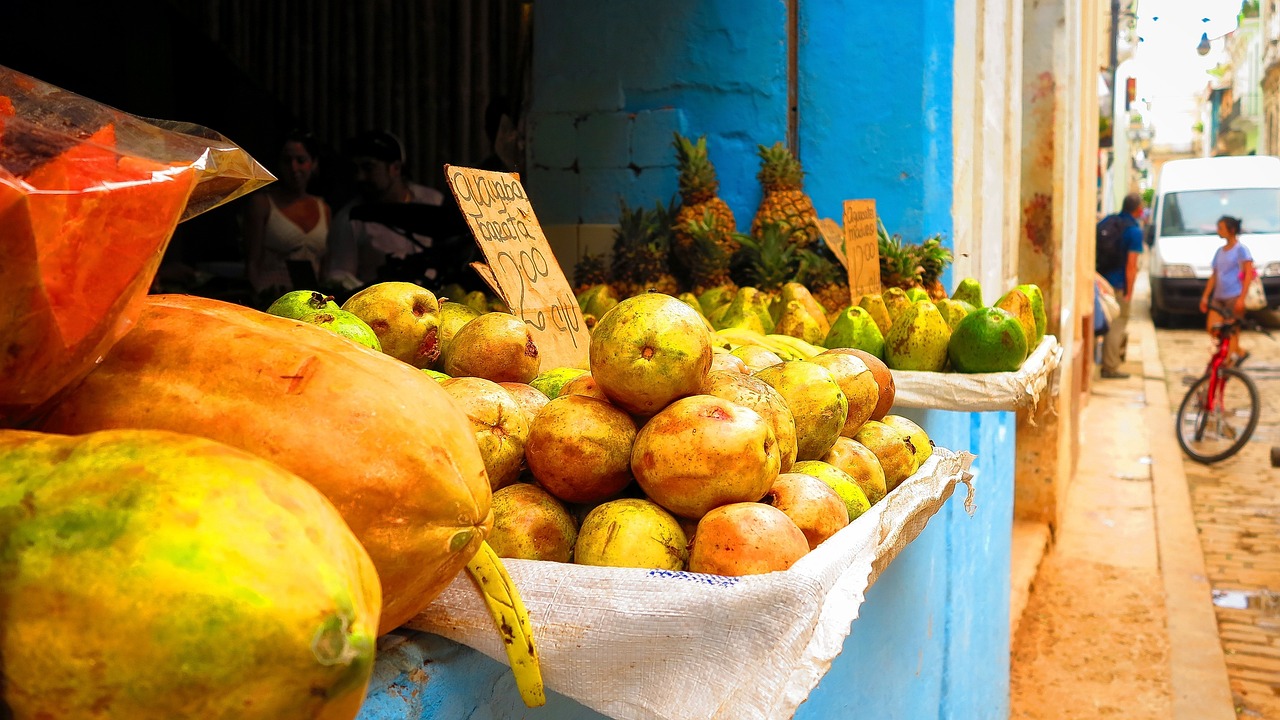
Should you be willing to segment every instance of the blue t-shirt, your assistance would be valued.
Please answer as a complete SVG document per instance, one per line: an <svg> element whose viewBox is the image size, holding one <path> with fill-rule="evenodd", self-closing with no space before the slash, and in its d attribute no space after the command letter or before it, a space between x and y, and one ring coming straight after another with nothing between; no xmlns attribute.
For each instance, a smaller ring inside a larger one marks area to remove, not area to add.
<svg viewBox="0 0 1280 720"><path fill-rule="evenodd" d="M1216 277L1213 296L1215 300L1230 299L1240 296L1243 291L1243 284L1241 276L1241 267L1244 262L1252 262L1253 258L1247 247L1237 241L1236 246L1228 251L1224 245L1215 252L1212 262L1213 271Z"/></svg>
<svg viewBox="0 0 1280 720"><path fill-rule="evenodd" d="M1128 253L1142 253L1144 247L1143 232L1137 219L1126 213L1121 213L1120 217L1127 223L1122 236L1122 244L1125 249L1126 264L1119 268L1102 273L1103 276L1119 294L1123 294L1127 291L1126 272Z"/></svg>

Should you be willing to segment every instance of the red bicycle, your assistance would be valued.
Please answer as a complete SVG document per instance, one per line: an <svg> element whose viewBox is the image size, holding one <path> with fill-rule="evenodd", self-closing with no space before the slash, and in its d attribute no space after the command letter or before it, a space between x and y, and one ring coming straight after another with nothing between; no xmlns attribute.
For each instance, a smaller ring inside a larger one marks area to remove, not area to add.
<svg viewBox="0 0 1280 720"><path fill-rule="evenodd" d="M1218 340L1218 347L1208 365L1205 375L1194 382L1182 400L1177 415L1177 435L1180 446L1195 461L1206 464L1217 462L1233 456L1247 443L1255 430L1260 417L1261 405L1257 387L1249 376L1228 360L1231 341L1242 329L1258 330L1270 337L1270 333L1252 321L1234 317L1230 308L1213 306L1226 320L1213 328Z"/></svg>

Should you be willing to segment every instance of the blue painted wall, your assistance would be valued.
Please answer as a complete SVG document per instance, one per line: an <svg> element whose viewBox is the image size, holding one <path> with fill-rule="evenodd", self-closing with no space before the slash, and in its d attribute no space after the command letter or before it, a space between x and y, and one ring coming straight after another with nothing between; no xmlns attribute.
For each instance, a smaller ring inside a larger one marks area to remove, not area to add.
<svg viewBox="0 0 1280 720"><path fill-rule="evenodd" d="M529 193L543 225L570 223L616 223L619 195L633 205L669 200L678 192L672 134L707 135L710 157L718 170L722 196L734 212L740 229L747 230L760 198L756 146L786 139L786 6L779 0L757 2L654 0L650 2L602 3L585 0L559 0L553 3L534 3L534 89L530 123Z"/></svg>
<svg viewBox="0 0 1280 720"><path fill-rule="evenodd" d="M799 88L800 102L800 157L807 171L806 187L821 215L840 219L843 199L876 198L877 209L888 229L914 241L937 232L951 234L951 66L954 42L953 0L904 0L892 3L872 3L859 0L800 2Z"/></svg>

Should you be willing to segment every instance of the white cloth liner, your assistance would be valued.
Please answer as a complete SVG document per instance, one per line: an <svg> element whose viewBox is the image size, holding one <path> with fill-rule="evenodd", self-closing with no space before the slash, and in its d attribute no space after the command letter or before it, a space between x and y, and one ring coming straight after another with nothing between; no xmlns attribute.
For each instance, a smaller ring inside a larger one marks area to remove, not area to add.
<svg viewBox="0 0 1280 720"><path fill-rule="evenodd" d="M1064 351L1055 336L1047 335L1016 372L984 373L928 372L891 370L896 389L894 407L959 411L964 412L1034 410L1047 389L1052 396L1057 391L1054 382Z"/></svg>
<svg viewBox="0 0 1280 720"><path fill-rule="evenodd" d="M851 630L868 587L895 556L920 533L961 482L969 486L966 507L972 513L973 488L968 470L974 456L938 448L922 468L872 509L783 572L737 578L692 573L584 566L536 561L506 560L506 565L530 613L547 687L617 720L664 718L672 720L790 718L827 671ZM473 582L465 573L407 627L451 638L506 664L503 646Z"/></svg>

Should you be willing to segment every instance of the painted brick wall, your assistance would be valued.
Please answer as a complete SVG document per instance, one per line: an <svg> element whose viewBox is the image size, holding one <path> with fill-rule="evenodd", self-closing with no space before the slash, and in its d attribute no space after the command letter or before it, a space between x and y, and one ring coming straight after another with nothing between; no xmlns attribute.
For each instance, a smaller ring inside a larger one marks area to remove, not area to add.
<svg viewBox="0 0 1280 720"><path fill-rule="evenodd" d="M785 5L778 1L742 3L721 0L693 3L664 0L642 3L599 3L586 0L565 0L553 3L535 3L534 100L531 114L529 192L542 224L616 222L619 197L634 205L670 199L678 192L672 134L707 135L710 156L717 169L723 196L745 231L759 201L756 144L771 144L786 137Z"/></svg>

